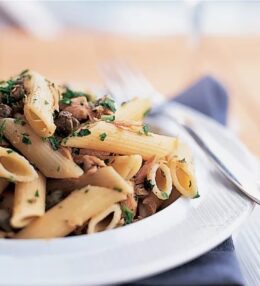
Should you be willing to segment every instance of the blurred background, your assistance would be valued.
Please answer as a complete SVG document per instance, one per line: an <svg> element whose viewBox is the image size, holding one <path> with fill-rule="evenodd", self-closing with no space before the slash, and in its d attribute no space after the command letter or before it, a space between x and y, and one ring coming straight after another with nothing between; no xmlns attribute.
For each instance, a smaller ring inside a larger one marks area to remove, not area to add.
<svg viewBox="0 0 260 286"><path fill-rule="evenodd" d="M230 94L230 112L229 127L234 130L253 153L260 156L260 20L260 1L185 1L0 1L0 78L4 79L26 68L33 68L56 82L82 82L100 84L102 80L98 68L104 63L116 60L123 60L132 64L142 71L157 89L169 97L176 95L203 75L210 74L223 82Z"/></svg>

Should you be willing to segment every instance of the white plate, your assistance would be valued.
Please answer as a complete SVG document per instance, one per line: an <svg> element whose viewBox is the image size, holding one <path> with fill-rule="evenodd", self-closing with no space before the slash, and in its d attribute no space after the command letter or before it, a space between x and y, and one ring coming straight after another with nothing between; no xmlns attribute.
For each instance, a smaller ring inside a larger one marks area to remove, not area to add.
<svg viewBox="0 0 260 286"><path fill-rule="evenodd" d="M175 203L157 214L137 223L113 230L92 235L48 240L0 240L0 285L91 285L129 281L157 273L178 266L195 258L213 248L231 235L234 231L252 211L254 204L238 192L218 174L214 170L208 160L193 142L188 142L192 146L195 156L199 191L201 198L194 200L188 200L182 197ZM167 112L174 112L189 115L205 130L209 131L214 141L223 146L254 174L255 170L255 162L249 153L229 131L208 118L176 103L174 108L169 107ZM173 134L177 131L170 121L162 117L160 120L156 120L164 132ZM186 141L190 141L184 135L180 134Z"/></svg>

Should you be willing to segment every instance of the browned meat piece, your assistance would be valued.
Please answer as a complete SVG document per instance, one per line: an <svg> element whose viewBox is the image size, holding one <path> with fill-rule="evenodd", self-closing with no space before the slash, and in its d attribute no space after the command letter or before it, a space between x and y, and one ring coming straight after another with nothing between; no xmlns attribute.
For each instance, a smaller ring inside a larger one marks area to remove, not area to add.
<svg viewBox="0 0 260 286"><path fill-rule="evenodd" d="M94 114L96 118L100 119L102 115L112 115L114 114L113 111L112 111L109 109L105 108L102 106L96 106L93 110Z"/></svg>
<svg viewBox="0 0 260 286"><path fill-rule="evenodd" d="M72 113L71 113L67 111L61 111L58 116L55 120L55 124L57 127L57 131L60 135L67 136L71 134L74 131L78 129L80 124L78 120L74 117L73 117Z"/></svg>
<svg viewBox="0 0 260 286"><path fill-rule="evenodd" d="M86 97L82 96L78 97L71 99L71 104L69 105L60 106L63 111L67 111L71 113L73 117L80 121L88 119L92 121L94 120L94 115L87 101Z"/></svg>
<svg viewBox="0 0 260 286"><path fill-rule="evenodd" d="M111 157L110 153L105 151L101 151L88 149L80 149L80 155L87 155L94 156L98 157L98 158L103 160L108 159Z"/></svg>
<svg viewBox="0 0 260 286"><path fill-rule="evenodd" d="M103 161L98 158L94 156L86 155L75 155L74 157L74 161L78 164L84 164L84 171L89 174L92 174L96 172L99 166L100 167L105 167L106 165Z"/></svg>
<svg viewBox="0 0 260 286"><path fill-rule="evenodd" d="M22 99L25 95L25 91L23 85L15 85L15 86L12 90L10 94L10 95L16 99L16 101L18 101Z"/></svg>
<svg viewBox="0 0 260 286"><path fill-rule="evenodd" d="M145 197L149 195L149 191L148 191L145 189L143 184L137 184L136 186L135 184L134 190L135 194L139 197Z"/></svg>
<svg viewBox="0 0 260 286"><path fill-rule="evenodd" d="M154 156L149 159L150 160L145 161L144 165L141 168L136 175L135 180L135 184L139 184L144 182L145 178L146 178L148 173L154 163L155 163L156 157Z"/></svg>
<svg viewBox="0 0 260 286"><path fill-rule="evenodd" d="M0 118L6 118L11 117L13 112L11 107L8 107L10 106L4 104L0 104Z"/></svg>
<svg viewBox="0 0 260 286"><path fill-rule="evenodd" d="M158 198L157 197L154 193L151 192L142 202L138 205L139 217L144 218L149 216L155 213L162 204L164 202Z"/></svg>
<svg viewBox="0 0 260 286"><path fill-rule="evenodd" d="M181 195L173 185L173 188L170 196L169 199L168 199L164 201L163 202L161 206L161 208L164 208L168 206L177 200Z"/></svg>

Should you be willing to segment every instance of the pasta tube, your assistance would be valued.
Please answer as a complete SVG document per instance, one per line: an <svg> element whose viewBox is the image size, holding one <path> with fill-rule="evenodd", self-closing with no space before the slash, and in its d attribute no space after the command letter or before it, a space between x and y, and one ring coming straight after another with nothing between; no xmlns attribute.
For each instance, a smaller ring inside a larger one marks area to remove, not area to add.
<svg viewBox="0 0 260 286"><path fill-rule="evenodd" d="M15 238L47 238L62 237L67 235L90 219L114 204L125 199L126 195L113 190L101 187L91 186L87 186L79 190L72 192L69 196L45 213L45 215L36 219L26 227L16 234Z"/></svg>
<svg viewBox="0 0 260 286"><path fill-rule="evenodd" d="M16 121L10 118L5 119L1 119L0 124L5 122L5 127L3 132L5 137L9 140L12 145L17 149L33 164L47 177L58 178L77 178L83 174L83 170L71 160L62 155L59 151L54 151L48 142L43 140L35 134L28 124L23 125L15 123Z"/></svg>
<svg viewBox="0 0 260 286"><path fill-rule="evenodd" d="M102 121L95 124L89 128L91 134L86 136L78 137L75 136L66 138L63 143L66 146L81 148L85 148L116 153L121 154L127 155L140 154L144 160L148 159L156 154L160 157L164 156L172 152L175 148L176 143L176 139L169 137L150 133L149 136L144 135L140 135L139 133L121 129L110 123L104 122ZM106 134L104 141L100 141L100 135Z"/></svg>
<svg viewBox="0 0 260 286"><path fill-rule="evenodd" d="M122 212L120 207L118 204L114 204L102 212L95 216L91 218L88 224L88 228L87 233L89 234L111 229L115 228L119 223L121 219L121 216Z"/></svg>
<svg viewBox="0 0 260 286"><path fill-rule="evenodd" d="M142 165L142 157L139 155L131 155L127 156L116 156L114 159L114 160L111 165L124 179L129 180L134 176L135 176L137 172L138 172Z"/></svg>
<svg viewBox="0 0 260 286"><path fill-rule="evenodd" d="M126 194L133 194L133 187L129 184L110 166L106 167L99 168L94 174L88 174L86 173L80 177L76 179L52 180L47 181L47 190L50 191L61 189L64 191L70 191L81 188L87 185L91 185L109 188L113 189Z"/></svg>
<svg viewBox="0 0 260 286"><path fill-rule="evenodd" d="M127 120L142 121L147 113L148 113L151 107L151 99L149 98L135 98L132 100L127 102L119 107L115 114L115 119L118 120Z"/></svg>
<svg viewBox="0 0 260 286"><path fill-rule="evenodd" d="M175 152L168 156L169 163L169 167L171 171L172 181L173 179L173 184L180 193L186 197L192 198L196 197L198 193L197 190L197 186L196 179L194 173L194 168L191 156L190 151L182 142L178 142L178 146Z"/></svg>
<svg viewBox="0 0 260 286"><path fill-rule="evenodd" d="M57 88L55 88L54 84L48 81L41 75L33 71L29 71L25 76L24 82L24 86L27 94L27 97L24 106L24 113L27 120L35 132L40 136L48 137L54 134L56 127L54 123L53 114L54 110L58 110L59 92Z"/></svg>
<svg viewBox="0 0 260 286"><path fill-rule="evenodd" d="M8 181L16 182L14 181L21 182L28 182L33 180L37 178L38 176L35 170L34 169L26 159L22 156L15 152L11 149L0 147L0 177L3 178L10 180Z"/></svg>
<svg viewBox="0 0 260 286"><path fill-rule="evenodd" d="M168 199L171 193L172 189L172 180L171 173L169 167L164 163L160 162L157 164L153 164L150 170L147 175L147 180L150 181L150 185L152 186L152 191L159 199L164 200Z"/></svg>
<svg viewBox="0 0 260 286"><path fill-rule="evenodd" d="M30 182L24 183L16 183L15 188L14 204L13 209L13 213L11 219L11 225L16 228L26 227L30 222L36 218L44 215L45 211L45 205L46 185L46 181L45 177L38 173L38 178Z"/></svg>

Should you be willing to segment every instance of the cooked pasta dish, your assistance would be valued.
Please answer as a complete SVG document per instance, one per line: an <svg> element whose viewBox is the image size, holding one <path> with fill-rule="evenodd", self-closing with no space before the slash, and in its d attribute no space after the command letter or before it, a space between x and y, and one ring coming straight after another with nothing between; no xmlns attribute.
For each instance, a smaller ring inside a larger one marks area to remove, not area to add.
<svg viewBox="0 0 260 286"><path fill-rule="evenodd" d="M144 118L151 108L150 99L135 98L118 106L109 95L99 98L88 92L75 91L68 86L58 86L35 71L25 70L18 75L0 83L0 237L18 239L51 238L94 233L119 227L145 218L168 206L182 195L188 198L199 198L197 190L192 157L188 148L179 139L152 133L144 122Z"/></svg>

